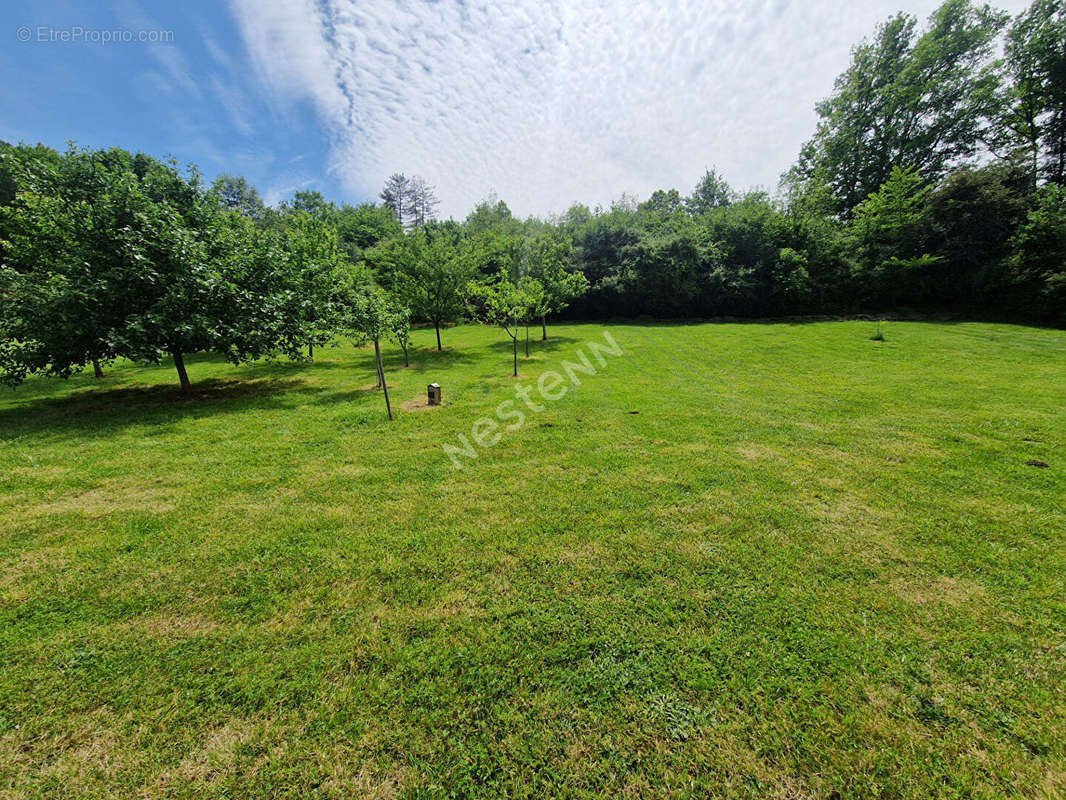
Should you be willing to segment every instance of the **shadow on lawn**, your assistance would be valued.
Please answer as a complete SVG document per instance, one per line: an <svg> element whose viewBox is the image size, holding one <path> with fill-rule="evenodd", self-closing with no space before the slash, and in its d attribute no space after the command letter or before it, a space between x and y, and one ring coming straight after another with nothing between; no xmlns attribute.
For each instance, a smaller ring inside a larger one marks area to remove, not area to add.
<svg viewBox="0 0 1066 800"><path fill-rule="evenodd" d="M531 338L529 344L531 357L541 354L552 354L559 350L565 350L572 354L576 354L577 348L587 340L561 335L550 336L547 341L542 341L539 337L539 330L536 338ZM511 354L513 346L512 340L504 333L500 340L487 345L487 349L498 352L503 351ZM519 359L523 358L525 351L525 338L520 335L518 343ZM561 356L567 356L565 351Z"/></svg>
<svg viewBox="0 0 1066 800"><path fill-rule="evenodd" d="M187 416L202 416L251 409L270 409L294 407L306 401L306 395L320 395L322 390L297 379L260 378L256 379L206 379L193 383L190 391L182 392L178 386L169 384L102 389L89 389L58 397L37 398L23 405L0 410L0 439L44 432L77 431L79 435L96 436L133 424L163 424L173 422Z"/></svg>

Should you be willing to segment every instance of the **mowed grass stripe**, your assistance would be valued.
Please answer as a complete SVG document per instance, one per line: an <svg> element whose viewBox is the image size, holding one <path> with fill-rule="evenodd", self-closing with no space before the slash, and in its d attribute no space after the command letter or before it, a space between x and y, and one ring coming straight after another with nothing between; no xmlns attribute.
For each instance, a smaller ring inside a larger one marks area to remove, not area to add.
<svg viewBox="0 0 1066 800"><path fill-rule="evenodd" d="M519 367L527 384L609 329L627 352L457 471L439 447L514 394L507 337L491 328L447 329L444 354L430 350L432 331L416 330L411 370L392 349L386 355L398 418L388 424L367 350L322 349L314 365L262 364L236 369L209 357L189 361L201 395L183 402L168 368L115 367L104 380L35 381L0 401L0 591L0 790L22 797L468 796L477 797L1053 796L1063 791L1066 521L1062 465L1065 334L1010 326L889 323L884 344L870 341L872 322L797 325L558 325ZM446 406L432 410L404 410L432 379L444 384Z"/></svg>

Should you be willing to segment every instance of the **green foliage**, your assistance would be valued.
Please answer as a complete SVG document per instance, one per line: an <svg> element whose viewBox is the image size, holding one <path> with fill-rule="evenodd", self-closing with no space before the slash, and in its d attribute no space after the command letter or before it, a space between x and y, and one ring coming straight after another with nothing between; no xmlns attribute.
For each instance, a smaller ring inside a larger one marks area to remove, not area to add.
<svg viewBox="0 0 1066 800"><path fill-rule="evenodd" d="M512 340L514 359L514 376L518 376L517 355L517 342L521 327L539 313L545 302L544 288L536 279L526 276L513 280L505 275L490 283L471 283L467 288L466 299L473 316L480 321L501 327Z"/></svg>
<svg viewBox="0 0 1066 800"><path fill-rule="evenodd" d="M1066 46L1066 5L1060 0L1035 0L1029 8L1014 21L1008 33L1006 46L1007 68L1012 80L1005 106L1003 124L1013 137L1007 143L1021 151L1033 177L1040 174L1053 183L1066 184Z"/></svg>
<svg viewBox="0 0 1066 800"><path fill-rule="evenodd" d="M1037 193L1034 206L1017 232L1012 243L1010 298L1013 305L1024 304L1024 311L1041 319L1066 326L1066 187L1048 184Z"/></svg>
<svg viewBox="0 0 1066 800"><path fill-rule="evenodd" d="M388 241L368 256L368 260L375 266L382 279L410 309L414 317L432 322L437 332L439 350L440 327L459 318L465 309L464 294L467 284L477 276L481 252L475 240L463 236L458 226L448 223L427 223L423 228L401 239Z"/></svg>
<svg viewBox="0 0 1066 800"><path fill-rule="evenodd" d="M332 231L302 211L288 218L283 232L258 230L250 219L221 205L219 193L205 191L195 170L183 175L174 166L119 150L93 151L71 149L57 166L38 159L17 172L20 191L15 201L4 209L5 249L12 261L0 274L5 300L0 315L0 338L4 343L0 368L6 381L17 384L32 372L68 376L94 359L101 361L119 357L152 362L173 356L184 387L183 354L214 350L236 364L279 352L298 358L305 344L327 338L331 323L327 289L338 260Z"/></svg>
<svg viewBox="0 0 1066 800"><path fill-rule="evenodd" d="M257 190L243 177L226 174L218 177L211 187L211 192L217 195L219 203L224 207L240 213L258 223L264 222L266 214L266 207Z"/></svg>
<svg viewBox="0 0 1066 800"><path fill-rule="evenodd" d="M698 182L691 196L685 200L685 207L688 212L694 215L700 215L729 204L733 202L734 194L731 188L724 178L715 170L707 170Z"/></svg>
<svg viewBox="0 0 1066 800"><path fill-rule="evenodd" d="M1005 24L1006 16L986 6L976 6L967 0L948 0L931 16L927 29L919 36L915 18L901 13L880 26L873 40L863 41L853 52L852 66L837 79L833 95L816 106L821 120L814 138L805 145L791 180L801 182L814 180L831 188L838 212L847 215L889 179L894 168L914 169L928 181L939 180L949 169L974 157L987 135L999 103L999 76L993 56L997 35Z"/></svg>

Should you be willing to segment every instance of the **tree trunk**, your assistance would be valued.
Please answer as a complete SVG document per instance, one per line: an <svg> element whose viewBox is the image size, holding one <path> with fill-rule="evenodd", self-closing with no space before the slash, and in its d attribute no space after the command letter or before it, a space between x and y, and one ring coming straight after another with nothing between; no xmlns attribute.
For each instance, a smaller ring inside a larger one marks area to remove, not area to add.
<svg viewBox="0 0 1066 800"><path fill-rule="evenodd" d="M546 317L542 315L541 319L542 325L542 341L546 341L547 339L546 321Z"/></svg>
<svg viewBox="0 0 1066 800"><path fill-rule="evenodd" d="M94 372L94 377L98 379L105 377L100 363L97 359L93 359L92 364Z"/></svg>
<svg viewBox="0 0 1066 800"><path fill-rule="evenodd" d="M309 359L313 360L314 356L314 346L313 342L308 344L308 353Z"/></svg>
<svg viewBox="0 0 1066 800"><path fill-rule="evenodd" d="M403 345L404 360L405 362L405 368L410 367L409 356L409 351L408 346L405 342Z"/></svg>
<svg viewBox="0 0 1066 800"><path fill-rule="evenodd" d="M179 377L181 389L184 392L190 391L191 385L186 369L182 353L174 349L171 353Z"/></svg>
<svg viewBox="0 0 1066 800"><path fill-rule="evenodd" d="M442 350L440 331L440 324L435 322L435 326L438 352Z"/></svg>
<svg viewBox="0 0 1066 800"><path fill-rule="evenodd" d="M512 337L513 341L514 369L513 374L514 377L518 377L517 366L517 330L516 334Z"/></svg>
<svg viewBox="0 0 1066 800"><path fill-rule="evenodd" d="M374 342L377 365L381 383L384 393L386 403L388 418L391 422L393 418L388 390L382 363L379 341L375 338Z"/></svg>

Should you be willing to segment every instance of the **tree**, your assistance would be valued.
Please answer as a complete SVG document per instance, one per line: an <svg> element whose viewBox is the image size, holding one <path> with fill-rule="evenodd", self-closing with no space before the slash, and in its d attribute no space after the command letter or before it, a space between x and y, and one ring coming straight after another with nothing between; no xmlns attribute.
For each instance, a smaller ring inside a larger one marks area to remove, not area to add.
<svg viewBox="0 0 1066 800"><path fill-rule="evenodd" d="M403 173L395 173L387 179L384 187L379 195L384 205L392 211L398 223L403 227L408 217L411 182Z"/></svg>
<svg viewBox="0 0 1066 800"><path fill-rule="evenodd" d="M961 306L972 311L985 304L998 309L1009 280L1005 268L1010 242L1020 224L1024 222L1029 200L1030 175L1027 170L1014 169L1007 163L997 163L974 169L961 169L952 173L930 192L925 203L921 224L928 251L938 256L938 262L933 273L923 277L931 296L931 304L939 308Z"/></svg>
<svg viewBox="0 0 1066 800"><path fill-rule="evenodd" d="M968 0L947 0L933 15L925 32L917 36L915 18L901 13L881 25L872 41L864 41L854 50L851 66L837 79L833 95L816 106L821 121L814 138L805 145L789 179L798 183L816 179L830 187L837 202L836 211L846 216L887 180L895 167L915 169L929 182L937 181L951 168L968 162L991 137L989 130L997 113L999 78L993 57L997 34L1006 23L1006 16L986 6L976 7Z"/></svg>
<svg viewBox="0 0 1066 800"><path fill-rule="evenodd" d="M23 175L24 184L15 202L3 212L12 232L5 248L10 248L14 263L29 265L23 272L7 266L0 277L5 298L0 318L4 379L15 384L32 372L68 376L95 358L123 357L156 363L170 355L183 390L191 388L183 356L211 349L237 364L279 351L297 358L307 339L287 300L301 288L279 253L277 235L259 232L250 220L221 206L217 196L205 191L194 169L183 176L174 165L119 150L94 151L70 149L59 172L43 168Z"/></svg>
<svg viewBox="0 0 1066 800"><path fill-rule="evenodd" d="M384 339L391 337L401 337L406 341L409 315L406 309L395 304L380 288L349 291L349 308L346 326L358 345L369 340L373 344L379 385L383 391L389 421L393 419L387 382L382 360L380 343Z"/></svg>
<svg viewBox="0 0 1066 800"><path fill-rule="evenodd" d="M346 204L338 208L333 218L339 245L352 261L356 262L363 258L366 250L385 240L401 236L403 232L392 210L385 206L371 203L362 203L356 206Z"/></svg>
<svg viewBox="0 0 1066 800"><path fill-rule="evenodd" d="M287 334L294 339L302 339L308 348L308 357L314 359L314 345L330 342L339 324L335 290L342 265L345 259L339 247L335 228L306 211L290 211L283 216L284 224L281 245L272 255L275 260L273 270L287 270L285 284L293 288L278 297L285 307L280 317L294 328Z"/></svg>
<svg viewBox="0 0 1066 800"><path fill-rule="evenodd" d="M1008 262L1011 272L1008 293L1013 310L1062 326L1066 325L1066 187L1048 183L1036 193L1033 206L1011 242L1011 255Z"/></svg>
<svg viewBox="0 0 1066 800"><path fill-rule="evenodd" d="M676 213L682 209L684 205L684 201L676 189L671 189L667 191L663 190L657 190L652 193L648 200L639 205L639 210L647 212L665 214L671 214Z"/></svg>
<svg viewBox="0 0 1066 800"><path fill-rule="evenodd" d="M685 199L685 206L689 213L697 216L707 213L713 209L729 205L733 198L733 191L723 177L718 174L716 170L711 169L706 171L697 184L691 196Z"/></svg>
<svg viewBox="0 0 1066 800"><path fill-rule="evenodd" d="M466 218L463 225L469 233L480 234L492 231L501 232L513 232L516 224L511 211L505 202L497 197L495 193L491 193L488 197L478 203Z"/></svg>
<svg viewBox="0 0 1066 800"><path fill-rule="evenodd" d="M540 320L542 327L542 341L547 341L546 316L558 313L567 307L573 299L584 295L590 285L583 273L567 270L567 263L573 252L573 247L569 238L547 233L527 240L523 250L524 274L537 280L542 288L540 299L533 311L534 318Z"/></svg>
<svg viewBox="0 0 1066 800"><path fill-rule="evenodd" d="M410 180L407 192L407 201L409 227L413 229L421 228L428 222L435 219L439 201L435 194L434 187L430 186L421 176L415 176Z"/></svg>
<svg viewBox="0 0 1066 800"><path fill-rule="evenodd" d="M909 293L911 299L923 300L928 290L919 287L926 270L937 262L926 250L926 232L923 213L931 187L915 169L901 169L896 167L882 186L855 209L853 228L857 242L864 282L873 292L873 300L897 304Z"/></svg>
<svg viewBox="0 0 1066 800"><path fill-rule="evenodd" d="M435 327L438 351L442 350L440 330L441 326L456 319L464 310L464 289L478 273L478 252L475 243L461 236L460 230L453 224L430 224L390 248L391 256L386 257L393 272L394 289L410 308L415 317L430 321Z"/></svg>
<svg viewBox="0 0 1066 800"><path fill-rule="evenodd" d="M264 219L266 207L257 190L244 177L227 174L223 174L216 179L211 188L212 193L216 194L220 203L223 207L240 213L260 224Z"/></svg>
<svg viewBox="0 0 1066 800"><path fill-rule="evenodd" d="M1003 122L1013 135L1013 144L1024 152L1034 178L1040 173L1049 181L1061 185L1066 182L1066 44L1066 4L1061 0L1037 0L1011 25L1006 42L1007 67L1011 82Z"/></svg>
<svg viewBox="0 0 1066 800"><path fill-rule="evenodd" d="M514 281L507 277L502 276L493 283L474 283L468 288L467 297L475 316L484 322L500 326L512 340L513 348L513 376L518 378L518 338L522 324L531 317L543 289L535 279L524 277Z"/></svg>

